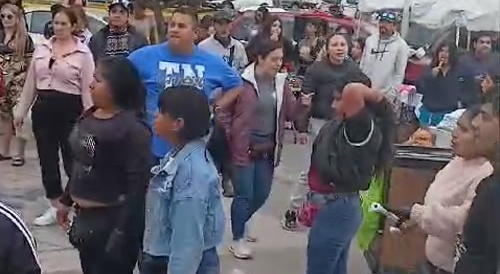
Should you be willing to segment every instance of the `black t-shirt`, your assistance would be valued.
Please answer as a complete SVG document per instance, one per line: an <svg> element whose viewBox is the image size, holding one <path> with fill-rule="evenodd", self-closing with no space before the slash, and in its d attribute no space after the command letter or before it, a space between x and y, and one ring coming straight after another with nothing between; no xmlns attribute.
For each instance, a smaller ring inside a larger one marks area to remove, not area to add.
<svg viewBox="0 0 500 274"><path fill-rule="evenodd" d="M92 110L86 112L76 125L70 136L70 143L75 159L74 165L68 185L61 201L65 204L71 204L70 196L106 204L125 204L123 213L118 225L125 225L129 220L131 212L130 207L134 207L143 200L148 183L152 158L150 150L151 133L148 127L133 112L122 112L109 119L99 119L94 116Z"/></svg>

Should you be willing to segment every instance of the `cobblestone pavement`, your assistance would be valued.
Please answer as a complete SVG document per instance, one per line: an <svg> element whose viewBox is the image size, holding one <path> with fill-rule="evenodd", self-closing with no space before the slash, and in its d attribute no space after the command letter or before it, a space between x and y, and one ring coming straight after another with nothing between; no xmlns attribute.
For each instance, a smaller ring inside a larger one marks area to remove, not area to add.
<svg viewBox="0 0 500 274"><path fill-rule="evenodd" d="M246 261L236 260L229 254L227 247L230 242L229 226L227 223L226 238L224 243L219 249L222 265L222 274L305 274L305 268L306 232L294 233L283 231L280 227L279 221L281 213L286 207L292 183L303 168L304 146L290 144L285 146L282 165L276 170L275 181L270 199L264 207L252 218L252 234L258 237L258 242L252 244L255 255L253 260ZM20 168L11 167L9 162L0 162L0 200L10 205L20 212L23 217L31 228L37 240L40 257L45 273L52 274L75 274L80 273L78 255L68 242L65 233L56 226L39 228L31 226L32 220L46 208L47 203L44 199L44 193L40 181L38 161L35 149L31 146L27 152L27 162L25 166ZM350 274L365 274L370 273L360 253L353 247L351 252L350 269ZM230 202L227 198L224 203L227 214Z"/></svg>

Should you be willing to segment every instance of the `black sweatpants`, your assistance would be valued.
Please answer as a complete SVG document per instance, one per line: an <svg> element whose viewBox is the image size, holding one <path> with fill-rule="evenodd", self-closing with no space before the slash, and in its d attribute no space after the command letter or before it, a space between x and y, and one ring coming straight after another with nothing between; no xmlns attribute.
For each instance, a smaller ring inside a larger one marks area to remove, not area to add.
<svg viewBox="0 0 500 274"><path fill-rule="evenodd" d="M48 199L56 199L62 195L63 191L59 163L59 150L61 150L65 172L69 176L71 172L73 158L68 141L69 136L78 118L81 114L83 109L80 95L76 95L68 94L52 90L39 90L37 98L32 108L32 125L33 131L36 141L42 176L42 182Z"/></svg>

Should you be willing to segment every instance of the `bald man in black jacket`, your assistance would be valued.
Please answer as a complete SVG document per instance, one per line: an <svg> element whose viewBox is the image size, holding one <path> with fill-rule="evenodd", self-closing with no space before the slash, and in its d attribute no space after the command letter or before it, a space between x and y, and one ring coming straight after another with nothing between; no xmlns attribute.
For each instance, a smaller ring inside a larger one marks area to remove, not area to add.
<svg viewBox="0 0 500 274"><path fill-rule="evenodd" d="M0 274L41 274L41 268L36 251L36 245L33 237L20 217L10 208L0 202Z"/></svg>

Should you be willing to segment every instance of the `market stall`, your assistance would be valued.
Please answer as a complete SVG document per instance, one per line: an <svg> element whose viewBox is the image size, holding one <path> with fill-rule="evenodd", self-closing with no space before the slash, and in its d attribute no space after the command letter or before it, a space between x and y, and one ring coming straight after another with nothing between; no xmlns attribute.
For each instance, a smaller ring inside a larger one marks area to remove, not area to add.
<svg viewBox="0 0 500 274"><path fill-rule="evenodd" d="M417 227L412 228L403 235L391 233L390 228L391 222L384 220L381 216L367 212L366 208L374 202L396 209L406 207L410 207L415 203L423 203L426 191L434 179L436 173L446 165L453 157L451 149L451 133L457 121L463 110L459 110L455 113L449 115L436 127L415 129L411 127L400 136L401 139L406 138L406 142L396 145L395 159L391 169L387 171L382 179L373 179L369 190L362 194L364 213L364 222L357 240L361 248L373 273L387 273L396 274L415 273L418 267L426 261L425 248L426 234ZM404 103L404 107L409 109L408 116L422 98L416 94L414 86L404 86L401 90L401 97Z"/></svg>
<svg viewBox="0 0 500 274"><path fill-rule="evenodd" d="M399 208L412 206L415 203L422 203L426 192L436 173L448 163L452 158L451 149L433 147L429 147L410 145L398 145L395 156L395 160L392 169L386 173L384 203L388 208ZM390 226L389 222L385 223L381 218L380 228L377 234L366 251L365 256L373 273L414 273L420 265L426 261L425 252L425 246L426 234L417 227L412 228L403 235L393 233L389 231Z"/></svg>

